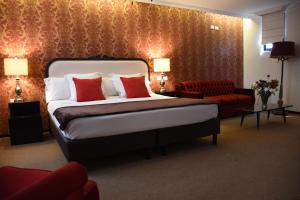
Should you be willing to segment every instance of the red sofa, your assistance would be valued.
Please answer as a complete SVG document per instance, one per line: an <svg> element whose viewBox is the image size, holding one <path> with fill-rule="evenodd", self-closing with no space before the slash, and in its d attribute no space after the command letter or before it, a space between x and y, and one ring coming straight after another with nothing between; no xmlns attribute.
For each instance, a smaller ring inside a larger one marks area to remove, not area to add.
<svg viewBox="0 0 300 200"><path fill-rule="evenodd" d="M85 168L76 162L70 162L65 166L53 172L45 170L19 168L7 166L0 168L0 199L13 200L26 200L30 199L53 200L55 199L60 200L99 200L99 195L96 183L87 179L87 172Z"/></svg>
<svg viewBox="0 0 300 200"><path fill-rule="evenodd" d="M175 85L176 89L176 95L179 97L198 98L218 100L220 103L220 114L221 118L225 118L237 115L239 114L236 108L240 106L254 105L255 99L254 90L251 89L235 88L233 81L227 80L189 80L191 81L186 81L179 83Z"/></svg>

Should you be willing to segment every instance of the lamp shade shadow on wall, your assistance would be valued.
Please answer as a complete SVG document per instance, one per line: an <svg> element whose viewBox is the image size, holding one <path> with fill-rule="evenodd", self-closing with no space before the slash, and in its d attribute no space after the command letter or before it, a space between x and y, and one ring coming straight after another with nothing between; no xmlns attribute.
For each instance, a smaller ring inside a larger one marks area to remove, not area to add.
<svg viewBox="0 0 300 200"><path fill-rule="evenodd" d="M10 97L14 96L15 81L10 77L4 75L3 63L4 58L15 56L23 53L13 53L19 51L24 53L23 57L27 58L29 62L29 76L22 78L23 97L29 100L40 100L44 129L48 128L48 118L44 94L44 85L43 80L45 71L45 67L50 60L59 57L87 57L101 54L119 57L134 57L143 58L148 61L153 73L153 58L166 57L172 61L172 69L168 74L168 82L166 90L173 89L174 83L191 79L229 79L234 81L237 86L242 86L243 80L243 22L241 18L221 15L192 10L141 3L136 3L132 5L121 0L111 0L89 1L84 0L68 1L60 1L38 0L33 1L13 0L2 0L0 4L0 86L1 90L0 95L1 99L0 104L0 133L8 133L8 113L7 104ZM210 24L219 25L221 31L210 31ZM152 75L154 89L159 89L159 84Z"/></svg>

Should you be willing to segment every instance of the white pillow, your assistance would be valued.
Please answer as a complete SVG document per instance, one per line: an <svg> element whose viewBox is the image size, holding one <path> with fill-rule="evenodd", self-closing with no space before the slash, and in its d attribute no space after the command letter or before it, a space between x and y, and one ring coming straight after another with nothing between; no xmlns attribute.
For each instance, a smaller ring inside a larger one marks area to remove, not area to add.
<svg viewBox="0 0 300 200"><path fill-rule="evenodd" d="M98 72L93 72L95 73L81 74L69 74L65 75L65 79L67 80L69 86L70 94L70 98L68 99L75 101L77 101L76 88L74 83L73 78L84 79L92 79L101 77L102 74Z"/></svg>
<svg viewBox="0 0 300 200"><path fill-rule="evenodd" d="M112 77L113 83L120 97L126 97L126 93L122 82L120 78L120 77L124 77L128 78L133 77L139 77L143 76L143 75L139 73L137 74L126 75L116 74L112 74ZM150 82L149 80L145 78L145 84L150 95L151 94L153 93L150 86Z"/></svg>
<svg viewBox="0 0 300 200"><path fill-rule="evenodd" d="M118 94L118 93L113 83L112 77L102 77L102 90L104 95L107 96L117 96Z"/></svg>
<svg viewBox="0 0 300 200"><path fill-rule="evenodd" d="M151 84L150 80L145 77L145 84L147 89L149 93L149 94L153 94L154 93L151 88Z"/></svg>
<svg viewBox="0 0 300 200"><path fill-rule="evenodd" d="M45 84L46 102L57 100L62 100L69 99L70 97L70 93L68 84L65 78L58 78L54 77L52 78L48 78L44 79Z"/></svg>

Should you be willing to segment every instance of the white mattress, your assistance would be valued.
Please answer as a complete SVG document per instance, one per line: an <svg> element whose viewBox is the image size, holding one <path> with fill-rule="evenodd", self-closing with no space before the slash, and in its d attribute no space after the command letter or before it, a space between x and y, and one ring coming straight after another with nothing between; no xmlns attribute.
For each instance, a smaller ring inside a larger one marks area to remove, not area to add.
<svg viewBox="0 0 300 200"><path fill-rule="evenodd" d="M136 132L155 129L176 126L192 124L206 121L213 118L216 118L218 114L218 108L216 104L211 104L209 105L194 105L182 107L170 108L155 110L135 112L119 114L81 118L70 121L65 130L61 131L64 136L70 139L82 139L100 137ZM151 97L145 98L138 98L130 99L115 97L110 97L105 100L89 102L78 102L67 100L50 101L48 105L48 111L56 126L59 127L59 123L53 115L53 112L60 107L75 106L80 106L97 104L116 103L130 101L152 100L174 98L155 94L151 94Z"/></svg>

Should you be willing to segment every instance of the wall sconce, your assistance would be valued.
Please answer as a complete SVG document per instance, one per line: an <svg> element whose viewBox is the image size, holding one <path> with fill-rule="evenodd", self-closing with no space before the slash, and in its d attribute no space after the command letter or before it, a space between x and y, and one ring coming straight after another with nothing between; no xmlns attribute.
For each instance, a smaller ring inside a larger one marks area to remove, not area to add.
<svg viewBox="0 0 300 200"><path fill-rule="evenodd" d="M154 72L161 72L160 79L160 93L162 93L166 92L165 87L165 80L167 80L167 75L166 77L165 72L170 72L170 59L168 58L157 58L159 59L154 59Z"/></svg>
<svg viewBox="0 0 300 200"><path fill-rule="evenodd" d="M14 102L23 102L23 98L21 97L22 89L20 85L20 77L18 76L24 75L28 75L28 60L24 58L23 59L19 58L5 58L4 61L4 74L8 76L16 76L16 89L15 87L16 96Z"/></svg>

